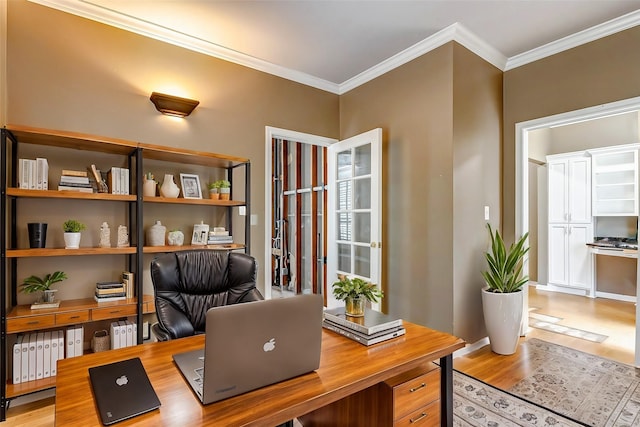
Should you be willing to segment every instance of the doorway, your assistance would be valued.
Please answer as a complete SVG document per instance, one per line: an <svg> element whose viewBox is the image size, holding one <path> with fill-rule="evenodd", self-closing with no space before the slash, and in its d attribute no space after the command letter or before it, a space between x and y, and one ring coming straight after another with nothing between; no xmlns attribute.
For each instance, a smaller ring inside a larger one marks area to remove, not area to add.
<svg viewBox="0 0 640 427"><path fill-rule="evenodd" d="M542 118L516 124L516 227L515 232L517 237L530 231L529 202L529 142L533 131L583 122L621 114L640 111L640 97L626 100ZM640 367L640 324L640 309L636 303L635 365ZM523 332L526 332L529 326L527 316L523 320ZM636 300L640 289L639 282L636 277ZM525 296L525 313L529 305L528 300ZM525 269L529 271L529 262L527 258Z"/></svg>

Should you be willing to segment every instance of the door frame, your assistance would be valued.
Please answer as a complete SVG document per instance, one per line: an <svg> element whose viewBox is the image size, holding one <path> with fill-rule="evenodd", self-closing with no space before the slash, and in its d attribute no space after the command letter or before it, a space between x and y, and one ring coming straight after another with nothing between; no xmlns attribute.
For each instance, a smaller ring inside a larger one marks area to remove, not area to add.
<svg viewBox="0 0 640 427"><path fill-rule="evenodd" d="M559 126L577 123L640 110L640 96L628 99L568 112L517 123L515 127L515 154L516 158L515 173L516 184L515 189L515 211L516 215L515 222L515 235L520 236L529 231L529 201L528 162L528 132L539 129L555 126ZM640 293L640 281L637 276L636 308L635 359L635 365L640 367L640 304L637 304ZM521 334L524 335L528 329L528 318L524 315L522 325ZM528 292L524 293L525 314L528 309ZM524 272L528 272L528 255L525 260ZM640 258L639 256L637 270L640 276Z"/></svg>
<svg viewBox="0 0 640 427"><path fill-rule="evenodd" d="M327 147L337 142L337 139L299 132L270 126L265 126L265 192L264 224L265 236L264 273L264 295L265 299L271 299L271 293L272 271L271 267L272 231L270 220L272 208L272 139L277 138L312 145Z"/></svg>

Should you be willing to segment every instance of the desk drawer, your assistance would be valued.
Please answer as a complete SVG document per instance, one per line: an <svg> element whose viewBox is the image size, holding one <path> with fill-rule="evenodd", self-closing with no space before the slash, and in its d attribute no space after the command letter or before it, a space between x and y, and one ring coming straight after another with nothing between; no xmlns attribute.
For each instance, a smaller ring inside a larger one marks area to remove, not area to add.
<svg viewBox="0 0 640 427"><path fill-rule="evenodd" d="M395 419L402 417L406 414L426 405L440 398L440 369L434 369L429 372L411 379L394 387L393 392L394 411Z"/></svg>
<svg viewBox="0 0 640 427"><path fill-rule="evenodd" d="M440 400L436 400L430 404L418 409L402 418L394 422L393 427L433 427L440 426Z"/></svg>
<svg viewBox="0 0 640 427"><path fill-rule="evenodd" d="M137 307L136 305L115 305L111 306L102 308L97 308L92 310L92 320L100 320L117 318L122 317L135 315Z"/></svg>
<svg viewBox="0 0 640 427"><path fill-rule="evenodd" d="M11 319L7 319L7 332L12 333L24 331L31 331L55 326L55 317L54 313L49 315L45 315L25 317Z"/></svg>
<svg viewBox="0 0 640 427"><path fill-rule="evenodd" d="M78 311L60 313L55 315L56 325L65 325L70 324L83 323L89 321L89 310L82 310Z"/></svg>

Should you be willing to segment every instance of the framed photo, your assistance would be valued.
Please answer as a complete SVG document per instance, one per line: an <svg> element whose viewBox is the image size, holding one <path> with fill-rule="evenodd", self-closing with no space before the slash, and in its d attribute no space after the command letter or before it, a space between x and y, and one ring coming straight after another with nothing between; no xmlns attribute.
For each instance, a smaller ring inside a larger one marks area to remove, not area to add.
<svg viewBox="0 0 640 427"><path fill-rule="evenodd" d="M185 174L181 173L180 176L181 183L183 194L184 199L202 199L201 188L199 179L199 175L189 174Z"/></svg>
<svg viewBox="0 0 640 427"><path fill-rule="evenodd" d="M204 224L194 224L193 231L192 240L191 245L206 245L208 241L209 228L209 224Z"/></svg>

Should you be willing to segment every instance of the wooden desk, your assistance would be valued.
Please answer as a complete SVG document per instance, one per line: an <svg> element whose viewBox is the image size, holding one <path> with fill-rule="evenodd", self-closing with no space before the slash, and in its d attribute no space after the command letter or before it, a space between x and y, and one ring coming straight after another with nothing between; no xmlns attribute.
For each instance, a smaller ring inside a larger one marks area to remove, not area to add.
<svg viewBox="0 0 640 427"><path fill-rule="evenodd" d="M447 334L405 322L406 335L377 345L366 347L332 332L323 330L322 352L320 368L315 372L205 406L201 405L172 361L172 354L204 347L204 336L196 336L173 341L152 343L62 360L58 365L55 416L56 426L101 426L91 390L87 368L139 356L162 405L160 409L120 423L117 426L184 426L207 425L234 426L274 426L315 410L431 361L440 359L442 376L441 387L441 425L452 426L452 352L464 346L463 340Z"/></svg>

